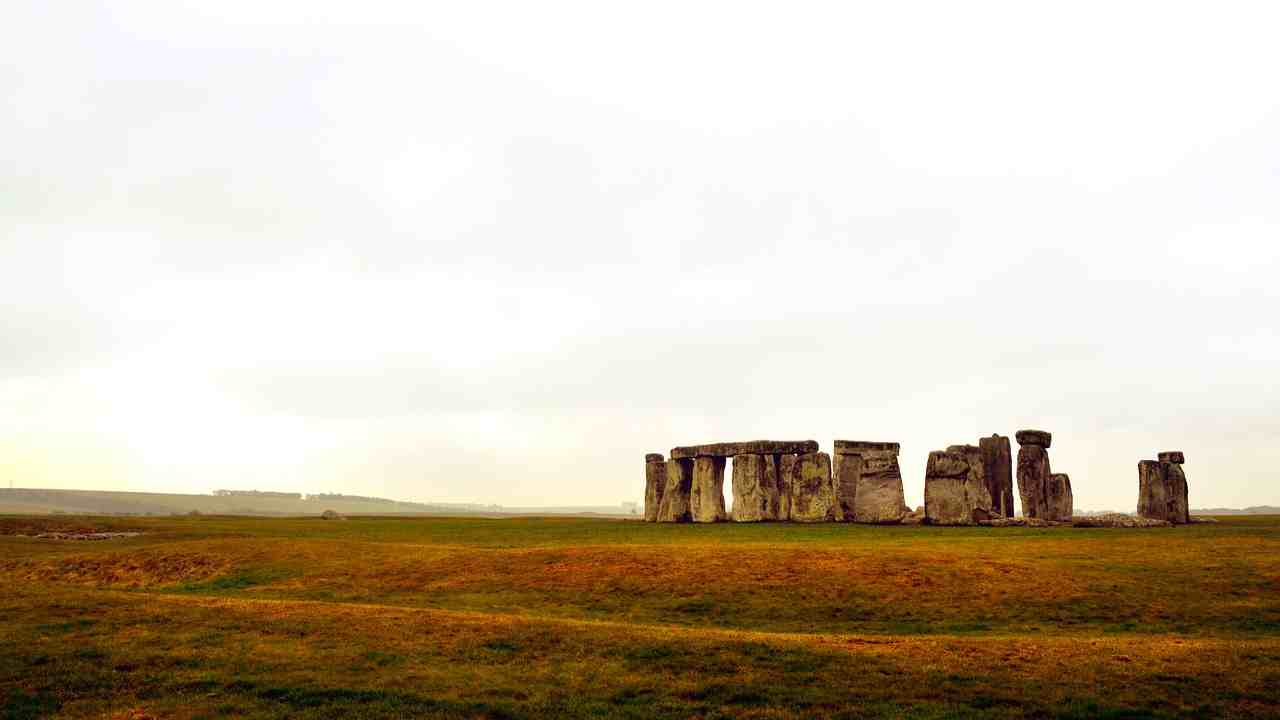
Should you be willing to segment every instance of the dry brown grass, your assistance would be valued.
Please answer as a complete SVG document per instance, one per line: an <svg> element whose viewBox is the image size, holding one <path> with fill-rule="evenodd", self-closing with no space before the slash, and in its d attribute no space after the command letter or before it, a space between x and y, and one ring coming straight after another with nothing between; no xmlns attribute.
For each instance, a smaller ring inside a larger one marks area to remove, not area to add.
<svg viewBox="0 0 1280 720"><path fill-rule="evenodd" d="M367 717L898 717L1257 717L1280 714L1280 523L1248 522L1180 531L975 531L761 527L670 528L576 520L548 522L392 521L355 518L350 523L201 519L141 523L147 536L92 545L0 537L0 634L12 650L0 655L0 707L16 718L51 713L66 717L362 716Z"/></svg>

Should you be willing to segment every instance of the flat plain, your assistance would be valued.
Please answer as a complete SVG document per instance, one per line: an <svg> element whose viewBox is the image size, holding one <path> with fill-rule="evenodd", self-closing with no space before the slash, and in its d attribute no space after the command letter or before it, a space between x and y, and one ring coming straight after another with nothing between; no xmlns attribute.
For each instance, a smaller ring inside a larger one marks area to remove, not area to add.
<svg viewBox="0 0 1280 720"><path fill-rule="evenodd" d="M0 517L0 718L431 717L465 718L602 717L801 718L805 717L1050 718L1280 717L1280 516L1224 517L1216 524L1154 529L954 528L773 524L663 525L581 518L354 518L338 520L208 517L187 518ZM28 537L51 531L139 531L137 536L85 542Z"/></svg>

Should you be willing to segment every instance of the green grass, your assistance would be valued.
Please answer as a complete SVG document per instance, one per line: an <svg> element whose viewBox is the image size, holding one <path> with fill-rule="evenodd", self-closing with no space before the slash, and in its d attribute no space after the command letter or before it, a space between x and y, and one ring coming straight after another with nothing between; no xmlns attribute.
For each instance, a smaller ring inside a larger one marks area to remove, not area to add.
<svg viewBox="0 0 1280 720"><path fill-rule="evenodd" d="M1280 716L1280 518L1232 518L1216 525L1150 530L1009 529L774 525L657 526L634 522L579 519L354 518L346 522L295 519L199 518L59 518L98 529L141 530L141 537L97 542L38 540L1 534L27 519L0 520L0 717L673 717L1172 718Z"/></svg>

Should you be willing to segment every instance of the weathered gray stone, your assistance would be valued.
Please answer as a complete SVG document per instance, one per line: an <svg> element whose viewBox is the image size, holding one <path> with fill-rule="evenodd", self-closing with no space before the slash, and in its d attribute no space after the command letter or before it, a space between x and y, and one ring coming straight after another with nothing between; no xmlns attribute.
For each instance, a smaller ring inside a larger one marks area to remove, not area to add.
<svg viewBox="0 0 1280 720"><path fill-rule="evenodd" d="M671 459L666 462L666 487L659 505L658 522L688 522L692 521L691 496L694 460L690 459Z"/></svg>
<svg viewBox="0 0 1280 720"><path fill-rule="evenodd" d="M773 456L778 475L779 508L778 513L778 520L785 521L790 520L792 490L790 477L794 470L794 465L797 461L798 456L793 454L778 454Z"/></svg>
<svg viewBox="0 0 1280 720"><path fill-rule="evenodd" d="M838 521L842 520L832 479L830 456L825 453L818 452L784 457L782 470L790 485L790 508L789 519L796 522L817 522Z"/></svg>
<svg viewBox="0 0 1280 720"><path fill-rule="evenodd" d="M995 516L988 520L978 524L994 527L1020 527L1028 525L1028 520L1024 517L1013 517Z"/></svg>
<svg viewBox="0 0 1280 720"><path fill-rule="evenodd" d="M898 462L899 443L836 440L835 445L839 450L835 456L833 480L841 514L845 522L884 524L898 523L911 511L904 501L902 478Z"/></svg>
<svg viewBox="0 0 1280 720"><path fill-rule="evenodd" d="M1139 464L1139 494L1137 510L1139 516L1155 519L1166 520L1174 524L1187 524L1191 522L1189 510L1188 485L1181 461L1183 457L1181 452L1165 452L1158 454L1162 459L1158 461L1143 460Z"/></svg>
<svg viewBox="0 0 1280 720"><path fill-rule="evenodd" d="M854 520L858 485L861 474L863 460L862 455L837 453L833 457L833 484L836 497L843 519L848 522Z"/></svg>
<svg viewBox="0 0 1280 720"><path fill-rule="evenodd" d="M693 479L690 497L690 505L693 522L721 522L727 519L723 491L725 466L727 461L725 457L700 456L694 459Z"/></svg>
<svg viewBox="0 0 1280 720"><path fill-rule="evenodd" d="M800 441L779 441L758 440L742 442L720 443L672 448L670 455L673 459L693 458L701 456L720 457L730 457L742 454L804 454L817 452L819 448L818 443L812 440Z"/></svg>
<svg viewBox="0 0 1280 720"><path fill-rule="evenodd" d="M1073 495L1069 475L1061 473L1055 473L1050 475L1050 481L1047 486L1048 490L1046 500L1047 520L1062 522L1071 522L1073 514Z"/></svg>
<svg viewBox="0 0 1280 720"><path fill-rule="evenodd" d="M1023 515L1028 518L1048 520L1048 507L1047 498L1051 472L1048 454L1046 450L1047 444L1040 444L1041 436L1049 434L1038 431L1019 431L1016 436L1021 446L1018 455L1017 473L1018 487ZM1023 442L1025 436L1030 442Z"/></svg>
<svg viewBox="0 0 1280 720"><path fill-rule="evenodd" d="M899 522L911 510L905 503L902 477L899 464L897 451L878 451L870 450L861 455L861 473L858 481L853 521L861 523L890 524Z"/></svg>
<svg viewBox="0 0 1280 720"><path fill-rule="evenodd" d="M782 513L782 495L780 491L778 463L774 455L743 454L735 457L733 463L732 484L734 497L732 519L738 522L774 521L787 518Z"/></svg>
<svg viewBox="0 0 1280 720"><path fill-rule="evenodd" d="M992 504L991 508L993 513L1006 517L1013 517L1015 513L1013 495L1011 446L1008 438L994 433L991 437L981 438L979 442L983 464L983 472Z"/></svg>
<svg viewBox="0 0 1280 720"><path fill-rule="evenodd" d="M1138 463L1139 487L1137 510L1137 515L1144 518L1159 520L1169 520L1168 513L1169 500L1167 490L1166 465L1157 461L1143 460Z"/></svg>
<svg viewBox="0 0 1280 720"><path fill-rule="evenodd" d="M666 464L661 454L646 454L646 486L644 504L644 521L649 522L657 522L662 498L666 488Z"/></svg>
<svg viewBox="0 0 1280 720"><path fill-rule="evenodd" d="M1183 451L1165 451L1158 453L1158 461L1179 464L1185 464L1185 459Z"/></svg>
<svg viewBox="0 0 1280 720"><path fill-rule="evenodd" d="M1168 507L1166 519L1175 524L1190 524L1190 518L1188 500L1188 485L1182 464L1175 462L1161 462L1165 476Z"/></svg>
<svg viewBox="0 0 1280 720"><path fill-rule="evenodd" d="M1033 445L1048 449L1051 443L1051 433L1038 430L1026 429L1015 432L1015 438L1020 446Z"/></svg>
<svg viewBox="0 0 1280 720"><path fill-rule="evenodd" d="M1118 513L1106 513L1095 515L1072 517L1072 523L1073 527L1090 528L1135 528L1168 527L1172 525L1168 521L1134 516Z"/></svg>
<svg viewBox="0 0 1280 720"><path fill-rule="evenodd" d="M900 451L900 444L895 442L874 442L868 441L834 440L834 454L838 455L849 454L862 454L868 451L892 452L896 456Z"/></svg>
<svg viewBox="0 0 1280 720"><path fill-rule="evenodd" d="M979 448L975 446L952 446L948 450L931 452L927 464L924 490L926 523L936 525L968 525L989 520L991 516L991 505L990 496L982 475L982 456Z"/></svg>

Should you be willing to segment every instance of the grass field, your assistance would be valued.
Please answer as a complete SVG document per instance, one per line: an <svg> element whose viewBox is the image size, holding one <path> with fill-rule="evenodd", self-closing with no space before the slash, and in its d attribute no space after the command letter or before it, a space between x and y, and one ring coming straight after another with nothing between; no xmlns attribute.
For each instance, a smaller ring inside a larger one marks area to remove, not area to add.
<svg viewBox="0 0 1280 720"><path fill-rule="evenodd" d="M1045 718L1280 717L1280 516L1225 518L1218 524L1151 530L885 527L786 524L693 526L582 519L354 518L348 521L246 518L0 518L0 718L57 717L741 717L1040 717ZM87 542L16 537L44 529L141 530L140 537Z"/></svg>

